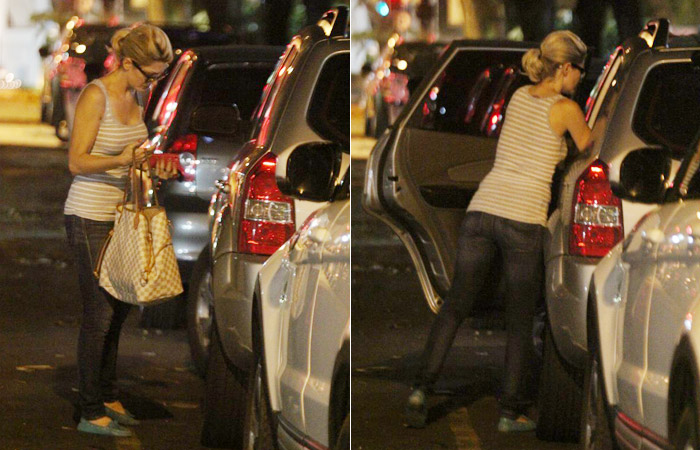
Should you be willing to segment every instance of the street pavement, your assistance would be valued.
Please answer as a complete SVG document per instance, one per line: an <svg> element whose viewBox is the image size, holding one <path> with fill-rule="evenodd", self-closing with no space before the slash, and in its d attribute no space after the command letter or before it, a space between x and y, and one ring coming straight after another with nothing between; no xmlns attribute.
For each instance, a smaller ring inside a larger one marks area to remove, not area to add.
<svg viewBox="0 0 700 450"><path fill-rule="evenodd" d="M398 238L383 222L367 214L360 205L367 159L374 143L373 139L362 136L362 110L355 106L352 110L352 157L351 198L352 228L352 449L356 450L533 449L574 449L577 445L544 442L537 440L533 432L518 434L497 433L498 407L496 397L498 393L504 356L505 333L502 328L474 330L466 323L462 326L446 362L442 376L436 388L438 392L429 402L428 427L420 430L403 427L402 413L419 356L434 318L425 301L410 257Z"/></svg>
<svg viewBox="0 0 700 450"><path fill-rule="evenodd" d="M0 449L43 450L117 449L180 450L198 449L202 417L203 381L193 372L185 330L140 329L138 307L132 310L122 332L118 363L118 380L125 406L141 420L142 424L132 428L134 436L130 438L113 438L79 433L76 429L77 382L76 349L81 312L76 270L66 244L62 209L71 179L67 166L66 147L52 136L52 128L38 124L38 108L32 101L38 97L19 92L12 96L0 91L0 287L0 445Z"/></svg>

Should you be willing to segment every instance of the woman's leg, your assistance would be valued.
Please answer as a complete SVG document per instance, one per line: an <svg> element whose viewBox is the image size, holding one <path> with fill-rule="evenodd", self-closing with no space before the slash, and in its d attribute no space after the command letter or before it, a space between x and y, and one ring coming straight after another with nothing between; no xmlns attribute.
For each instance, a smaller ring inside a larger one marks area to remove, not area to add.
<svg viewBox="0 0 700 450"><path fill-rule="evenodd" d="M437 316L433 323L423 352L415 385L419 387L430 389L437 379L459 327L470 312L475 299L482 291L485 282L496 254L496 245L484 230L490 226L491 219L484 214L471 212L467 214L461 225L455 270L451 287Z"/></svg>
<svg viewBox="0 0 700 450"><path fill-rule="evenodd" d="M112 393L113 385L113 370L118 342L119 330L128 310L124 311L124 307L99 288L98 281L93 274L93 266L105 237L112 228L113 223L94 221L73 216L66 216L66 225L69 242L75 257L83 306L83 312L78 343L78 367L81 416L87 420L93 420L105 416L103 392L108 389Z"/></svg>
<svg viewBox="0 0 700 450"><path fill-rule="evenodd" d="M544 269L542 259L542 244L544 228L538 225L521 223L504 219L498 219L498 224L495 230L504 256L503 271L507 288L506 307L506 322L507 336L505 368L500 401L503 416L515 418L532 404L535 380L534 373L535 352L533 342L533 320L536 306L542 295Z"/></svg>

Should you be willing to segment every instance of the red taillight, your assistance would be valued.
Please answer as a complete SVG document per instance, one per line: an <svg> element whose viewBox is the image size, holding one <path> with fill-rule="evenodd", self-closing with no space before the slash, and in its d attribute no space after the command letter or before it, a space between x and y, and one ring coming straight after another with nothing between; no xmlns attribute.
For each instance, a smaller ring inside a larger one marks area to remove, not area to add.
<svg viewBox="0 0 700 450"><path fill-rule="evenodd" d="M184 178L184 181L194 181L195 179L197 162L197 154L198 136L195 134L187 134L176 139L166 151L166 153L177 154L178 156L178 170Z"/></svg>
<svg viewBox="0 0 700 450"><path fill-rule="evenodd" d="M271 255L292 236L295 230L294 205L293 199L282 194L279 190L275 179L276 157L272 154L268 154L259 161L248 175L242 190L243 205L241 209L241 225L239 231L239 252L263 255Z"/></svg>
<svg viewBox="0 0 700 450"><path fill-rule="evenodd" d="M572 207L572 219L569 240L569 250L572 255L591 257L604 257L611 248L624 238L621 201L613 195L608 179L607 166L597 159L581 175L576 182Z"/></svg>

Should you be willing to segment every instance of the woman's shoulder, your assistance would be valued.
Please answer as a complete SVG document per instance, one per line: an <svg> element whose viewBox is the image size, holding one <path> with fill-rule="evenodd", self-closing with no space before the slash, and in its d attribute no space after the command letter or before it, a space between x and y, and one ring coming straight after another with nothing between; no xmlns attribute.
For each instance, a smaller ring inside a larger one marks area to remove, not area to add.
<svg viewBox="0 0 700 450"><path fill-rule="evenodd" d="M561 96L553 102L551 107L553 112L565 113L574 111L578 109L580 110L580 106L573 100L565 96Z"/></svg>

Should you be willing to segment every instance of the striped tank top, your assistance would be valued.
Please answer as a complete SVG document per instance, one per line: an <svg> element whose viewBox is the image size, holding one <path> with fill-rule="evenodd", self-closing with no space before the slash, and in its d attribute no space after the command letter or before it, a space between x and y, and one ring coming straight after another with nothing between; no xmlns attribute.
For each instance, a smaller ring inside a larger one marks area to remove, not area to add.
<svg viewBox="0 0 700 450"><path fill-rule="evenodd" d="M129 166L124 166L98 173L76 175L71 184L63 213L97 221L113 221L115 217L115 209L117 204L122 201L128 178ZM89 153L93 156L110 157L119 155L127 144L145 140L148 136L147 128L143 122L133 125L123 125L113 114L106 89L101 80L97 79L90 83L99 87L105 96L105 108L93 146Z"/></svg>
<svg viewBox="0 0 700 450"><path fill-rule="evenodd" d="M480 184L468 207L468 211L479 211L519 222L546 225L547 213L551 195L551 182L556 166L566 155L567 151L564 138L557 135L550 127L549 114L552 105L564 96L559 95L543 98L534 97L528 92L532 85L526 85L515 91L509 103L503 125L497 145L494 166Z"/></svg>

